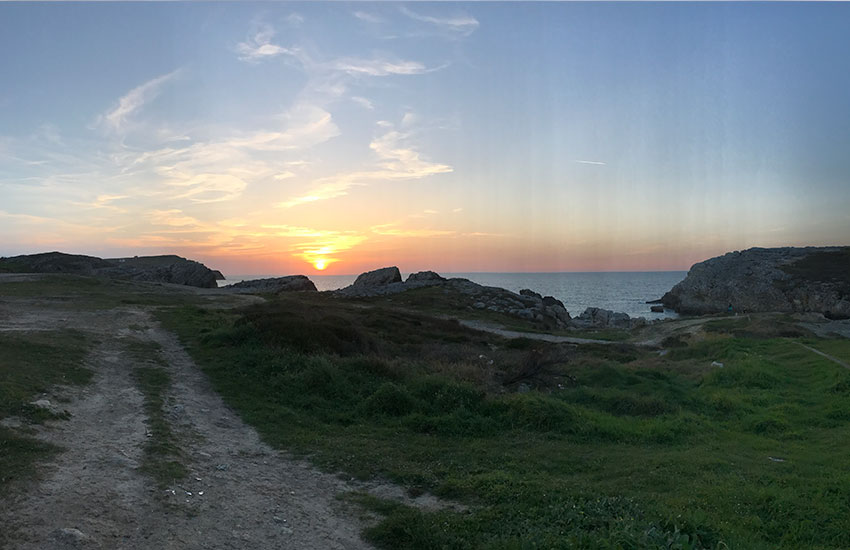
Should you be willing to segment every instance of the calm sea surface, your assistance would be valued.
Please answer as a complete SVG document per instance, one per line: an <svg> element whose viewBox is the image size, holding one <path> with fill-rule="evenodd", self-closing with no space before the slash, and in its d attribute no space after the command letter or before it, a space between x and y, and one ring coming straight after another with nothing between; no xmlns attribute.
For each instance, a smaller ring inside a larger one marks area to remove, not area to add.
<svg viewBox="0 0 850 550"><path fill-rule="evenodd" d="M645 301L657 299L685 277L686 271L667 272L531 273L440 273L445 277L462 277L483 285L504 288L515 292L527 288L544 295L550 295L562 301L572 316L578 316L587 307L597 307L626 313L632 316L642 316L650 319L675 316L674 312L651 313ZM310 275L318 290L333 290L350 285L357 275L332 276ZM230 284L244 280L262 278L270 276L239 275L220 281L220 285ZM402 273L403 278L407 278L407 273Z"/></svg>

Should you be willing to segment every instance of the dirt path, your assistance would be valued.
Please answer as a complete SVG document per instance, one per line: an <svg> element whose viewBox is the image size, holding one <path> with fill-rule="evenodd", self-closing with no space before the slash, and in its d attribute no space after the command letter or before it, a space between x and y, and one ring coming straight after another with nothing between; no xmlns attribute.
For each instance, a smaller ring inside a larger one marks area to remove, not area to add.
<svg viewBox="0 0 850 550"><path fill-rule="evenodd" d="M44 467L42 478L35 486L13 487L10 495L0 502L0 526L15 533L16 547L22 550L57 550L69 548L138 549L216 549L235 548L354 549L370 547L360 539L361 521L335 498L344 491L369 489L318 471L263 444L253 430L222 402L173 335L163 330L145 309L131 307L95 312L70 313L34 303L22 314L20 306L0 308L0 330L52 329L71 326L83 330L98 340L86 363L96 373L92 384L81 389L58 388L46 397L59 401L72 415L69 421L54 421L38 429L38 437L67 449ZM147 432L142 396L131 374L142 360L127 347L129 341L156 342L172 381L165 408L173 430L177 433L189 472L186 482L163 490L141 469ZM399 490L383 488L384 496Z"/></svg>
<svg viewBox="0 0 850 550"><path fill-rule="evenodd" d="M847 363L833 356L799 342L796 342L801 346L808 350L825 358L845 368L850 369L850 364Z"/></svg>
<svg viewBox="0 0 850 550"><path fill-rule="evenodd" d="M707 317L701 318L667 321L650 325L646 330L650 331L651 335L640 340L613 341L565 336L542 333L524 332L508 330L487 322L475 320L459 320L460 324L473 329L492 333L508 338L525 338L556 343L593 344L611 345L616 344L630 344L642 346L657 347L668 337L675 333L691 331L708 322L717 320L733 318L735 317Z"/></svg>

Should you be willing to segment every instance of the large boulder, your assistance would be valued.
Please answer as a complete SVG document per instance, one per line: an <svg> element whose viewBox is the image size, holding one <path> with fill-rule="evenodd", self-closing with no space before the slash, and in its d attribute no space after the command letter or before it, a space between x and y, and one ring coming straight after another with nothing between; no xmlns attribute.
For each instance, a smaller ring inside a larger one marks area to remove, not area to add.
<svg viewBox="0 0 850 550"><path fill-rule="evenodd" d="M734 312L795 311L815 311L834 318L850 318L850 247L808 247L804 248L756 248L730 253L695 264L683 281L673 287L661 300L664 306L685 314L702 314L726 312L731 308Z"/></svg>
<svg viewBox="0 0 850 550"><path fill-rule="evenodd" d="M222 288L225 290L236 293L265 293L298 292L302 291L313 292L317 291L315 284L307 277L303 275L294 275L289 276L242 281Z"/></svg>
<svg viewBox="0 0 850 550"><path fill-rule="evenodd" d="M383 286L395 283L400 283L402 280L398 267L393 266L379 269L363 273L358 276L352 286L357 287L370 287Z"/></svg>

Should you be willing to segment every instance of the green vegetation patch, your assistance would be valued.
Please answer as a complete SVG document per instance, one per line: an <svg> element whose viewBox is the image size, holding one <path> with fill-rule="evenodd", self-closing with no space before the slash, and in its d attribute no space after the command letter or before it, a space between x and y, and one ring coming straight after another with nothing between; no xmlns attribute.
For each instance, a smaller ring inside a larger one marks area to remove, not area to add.
<svg viewBox="0 0 850 550"><path fill-rule="evenodd" d="M752 548L850 548L850 476L842 459L850 422L850 373L787 338L735 336L736 327L719 327L704 339L687 340L664 356L626 344L565 346L494 337L423 316L365 306L361 303L292 297L235 313L183 307L160 311L162 323L176 332L227 402L271 444L304 455L325 469L362 478L386 477L416 492L426 491L467 504L467 511L423 511L367 497L354 499L383 518L365 535L382 548ZM841 345L818 339L819 350Z"/></svg>
<svg viewBox="0 0 850 550"><path fill-rule="evenodd" d="M40 394L47 391L56 384L77 385L88 383L92 375L91 371L83 366L83 360L88 350L89 341L80 332L68 330L30 332L18 331L0 332L0 419L15 415L29 422L37 422L58 417L46 411L28 404ZM0 428L0 488L11 480L33 475L35 463L57 449L10 429Z"/></svg>
<svg viewBox="0 0 850 550"><path fill-rule="evenodd" d="M140 360L147 361L149 365L136 367L133 373L137 385L144 397L144 408L147 419L148 437L144 448L145 454L142 470L152 476L160 487L166 487L184 478L188 471L184 463L184 455L164 411L166 394L171 384L169 373L161 366L162 360L159 354L160 346L154 342L132 340L127 343L128 350Z"/></svg>

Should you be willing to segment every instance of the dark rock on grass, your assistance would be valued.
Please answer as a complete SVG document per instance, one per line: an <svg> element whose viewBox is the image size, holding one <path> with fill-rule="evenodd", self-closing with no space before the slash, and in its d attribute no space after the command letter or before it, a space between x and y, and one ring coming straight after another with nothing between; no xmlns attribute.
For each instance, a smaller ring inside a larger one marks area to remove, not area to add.
<svg viewBox="0 0 850 550"><path fill-rule="evenodd" d="M403 282L398 267L391 266L360 274L355 281L352 286L357 287L368 287L383 286L391 284Z"/></svg>
<svg viewBox="0 0 850 550"><path fill-rule="evenodd" d="M338 296L353 297L370 297L394 294L424 287L439 286L459 294L470 300L472 309L487 310L554 327L567 327L571 317L561 302L552 297L543 297L534 291L524 290L519 294L501 288L484 286L462 278L445 279L431 270L410 275L405 283L400 282L400 276L396 279L397 268L392 267L361 274L353 285L333 292Z"/></svg>
<svg viewBox="0 0 850 550"><path fill-rule="evenodd" d="M109 260L113 265L108 268L99 270L96 274L119 278L152 282L160 282L205 288L217 288L217 278L216 273L201 263L174 255L141 257L123 258Z"/></svg>
<svg viewBox="0 0 850 550"><path fill-rule="evenodd" d="M303 275L295 275L291 276L279 277L244 281L223 287L222 290L237 293L275 293L299 291L304 291L313 292L317 291L315 284L307 277Z"/></svg>
<svg viewBox="0 0 850 550"><path fill-rule="evenodd" d="M0 272L25 273L58 273L91 276L102 276L121 279L178 284L206 288L215 288L217 278L222 274L211 270L203 264L174 255L105 259L90 256L65 254L60 252L45 253L4 258L0 258Z"/></svg>
<svg viewBox="0 0 850 550"><path fill-rule="evenodd" d="M406 281L408 283L420 282L441 281L445 281L446 279L438 274L432 271L423 271L415 273L409 275Z"/></svg>
<svg viewBox="0 0 850 550"><path fill-rule="evenodd" d="M665 306L686 314L703 314L727 312L808 312L828 313L834 317L850 317L850 247L808 247L804 248L753 248L745 251L733 252L695 264L684 279L660 299Z"/></svg>

